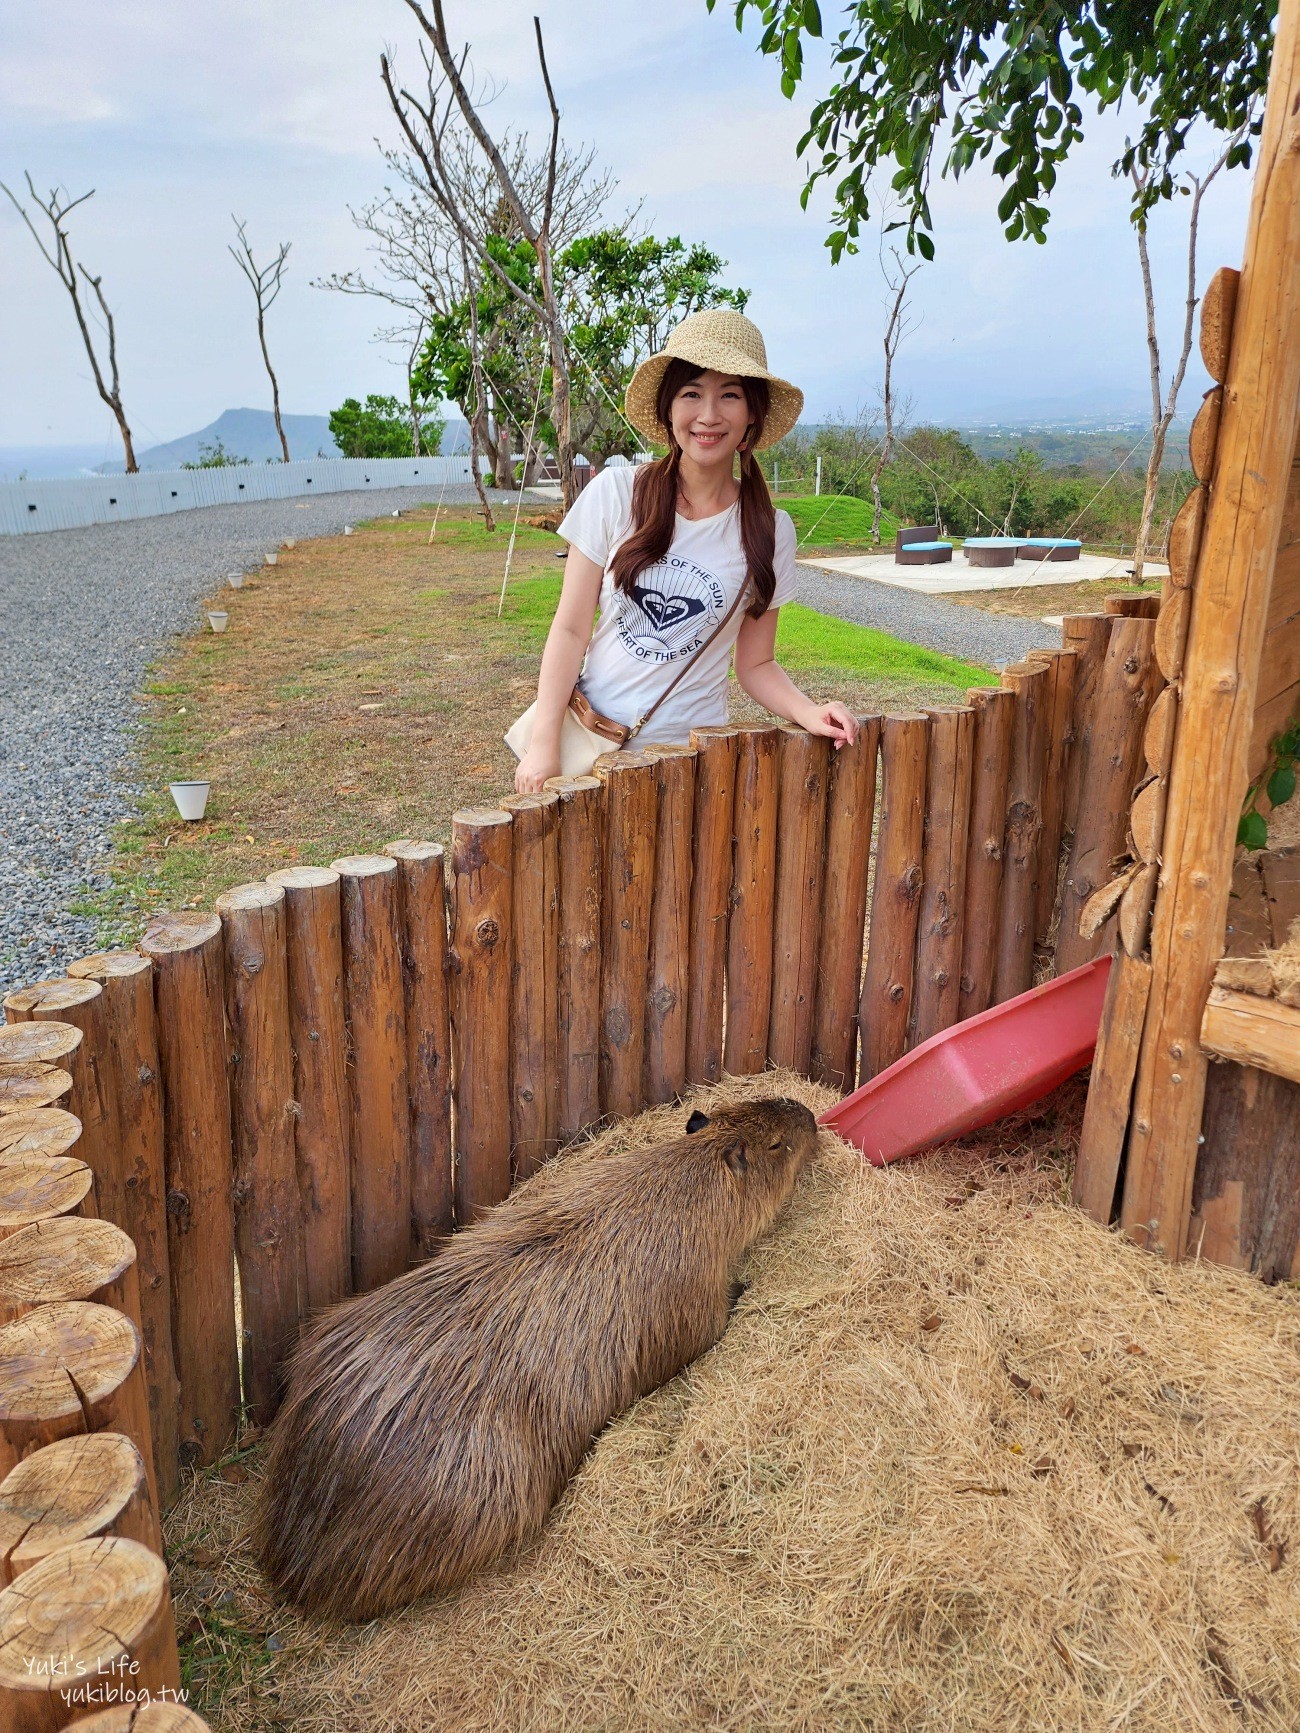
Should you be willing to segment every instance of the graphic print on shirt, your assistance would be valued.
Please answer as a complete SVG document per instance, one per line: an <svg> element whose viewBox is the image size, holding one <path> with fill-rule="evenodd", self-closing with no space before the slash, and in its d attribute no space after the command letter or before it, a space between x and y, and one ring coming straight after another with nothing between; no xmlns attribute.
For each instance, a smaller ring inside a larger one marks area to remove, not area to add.
<svg viewBox="0 0 1300 1733"><path fill-rule="evenodd" d="M727 593L718 578L689 559L671 554L640 573L630 594L620 593L617 633L624 651L640 662L670 663L694 652L704 642L726 611Z"/></svg>

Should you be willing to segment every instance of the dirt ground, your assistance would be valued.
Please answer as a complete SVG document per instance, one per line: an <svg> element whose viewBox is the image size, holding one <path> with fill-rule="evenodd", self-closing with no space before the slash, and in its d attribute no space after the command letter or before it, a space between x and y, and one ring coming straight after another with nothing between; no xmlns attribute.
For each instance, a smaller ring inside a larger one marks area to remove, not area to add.
<svg viewBox="0 0 1300 1733"><path fill-rule="evenodd" d="M941 600L990 612L1032 618L1101 611L1107 595L1158 595L1160 588L1159 579L1142 585L1111 580L1093 581L1069 584L1024 586L1020 588L994 591L942 593Z"/></svg>
<svg viewBox="0 0 1300 1733"><path fill-rule="evenodd" d="M719 1346L603 1432L538 1543L450 1597L356 1629L304 1619L268 1598L242 1539L256 1485L258 1447L192 1485L168 1525L175 1594L196 1705L220 1732L293 1727L301 1733L549 1733L570 1729L864 1730L963 1733L1260 1728L1276 1733L1299 1726L1300 1292L1210 1265L1167 1266L1082 1217L1065 1202L1083 1095L1076 1080L1035 1113L947 1150L878 1172L827 1133L783 1220L746 1261L747 1289ZM625 1123L564 1160L597 1160L607 1148L676 1134L704 1093ZM788 1073L721 1085L711 1099L780 1091L825 1107L831 1094Z"/></svg>
<svg viewBox="0 0 1300 1733"><path fill-rule="evenodd" d="M344 854L373 851L399 835L446 842L454 809L491 803L512 786L514 761L500 735L535 694L537 667L554 604L552 588L531 581L558 574L556 536L521 524L503 616L496 617L509 525L488 539L467 507L442 512L432 541L432 509L358 526L356 534L302 543L218 598L230 616L226 633L197 632L157 667L144 692L140 816L118 833L112 890L82 905L100 919L100 943L134 943L153 908L209 905L218 892L288 864L320 864ZM871 681L801 666L797 678L812 696L842 698L862 711L953 700L962 688L940 680ZM182 824L166 791L169 780L202 777L212 782L207 817L198 824ZM771 720L733 684L732 711L736 720Z"/></svg>

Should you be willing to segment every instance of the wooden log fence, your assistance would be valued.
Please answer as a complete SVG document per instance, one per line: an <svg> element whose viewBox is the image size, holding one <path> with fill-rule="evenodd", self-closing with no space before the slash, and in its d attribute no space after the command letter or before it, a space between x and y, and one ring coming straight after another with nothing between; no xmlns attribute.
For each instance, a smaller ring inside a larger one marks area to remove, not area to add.
<svg viewBox="0 0 1300 1733"><path fill-rule="evenodd" d="M0 1469L19 1481L0 1485L0 1624L14 1612L5 1597L82 1546L114 1561L158 1558L158 1516L175 1496L181 1464L208 1465L234 1441L240 1408L258 1422L274 1413L283 1358L308 1313L398 1274L600 1120L675 1099L693 1084L784 1065L847 1092L929 1036L1030 983L1035 972L1092 951L1076 934L1084 892L1123 840L1114 823L1152 746L1146 719L1159 684L1151 619L1112 612L1067 620L1062 651L1039 653L960 705L863 719L852 748L784 727L699 729L686 745L608 755L593 776L557 780L546 792L452 815L450 849L409 838L323 866L292 867L223 894L215 911L157 916L137 949L83 959L62 979L9 994L0 1041ZM23 1549L6 1541L6 1497L47 1508ZM236 1343L235 1265L242 1295L242 1336Z"/></svg>

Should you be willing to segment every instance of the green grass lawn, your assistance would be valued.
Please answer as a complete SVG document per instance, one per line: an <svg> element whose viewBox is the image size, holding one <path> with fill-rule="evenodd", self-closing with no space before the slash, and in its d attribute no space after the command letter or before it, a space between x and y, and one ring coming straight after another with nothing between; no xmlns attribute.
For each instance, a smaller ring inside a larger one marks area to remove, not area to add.
<svg viewBox="0 0 1300 1733"><path fill-rule="evenodd" d="M956 690L997 681L990 670L892 637L886 633L829 616L796 602L781 609L776 648L778 661L791 673L810 672L848 677L856 681L949 686ZM505 610L520 646L542 648L560 593L562 575L558 572L511 583Z"/></svg>
<svg viewBox="0 0 1300 1733"><path fill-rule="evenodd" d="M872 502L849 496L778 496L775 502L779 509L787 511L793 520L799 542L808 546L825 547L838 545L871 546ZM882 545L893 541L899 521L887 511L882 511L880 531Z"/></svg>

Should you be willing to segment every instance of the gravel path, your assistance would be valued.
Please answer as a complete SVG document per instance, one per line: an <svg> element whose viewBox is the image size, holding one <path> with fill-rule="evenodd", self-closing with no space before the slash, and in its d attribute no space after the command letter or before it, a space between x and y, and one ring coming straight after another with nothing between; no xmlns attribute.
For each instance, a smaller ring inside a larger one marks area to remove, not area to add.
<svg viewBox="0 0 1300 1733"><path fill-rule="evenodd" d="M799 564L799 601L821 612L884 631L900 639L994 669L1022 659L1031 648L1059 648L1060 633L1039 620L1000 615L880 583Z"/></svg>
<svg viewBox="0 0 1300 1733"><path fill-rule="evenodd" d="M230 569L251 569L287 535L299 539L338 534L346 523L418 506L423 497L417 488L400 488L212 507L110 525L0 538L0 990L59 974L68 962L94 948L94 922L67 912L79 892L108 882L104 867L113 827L132 807L131 746L136 717L133 695L170 636L200 624L198 604ZM470 487L446 488L446 504L465 504L475 497Z"/></svg>

